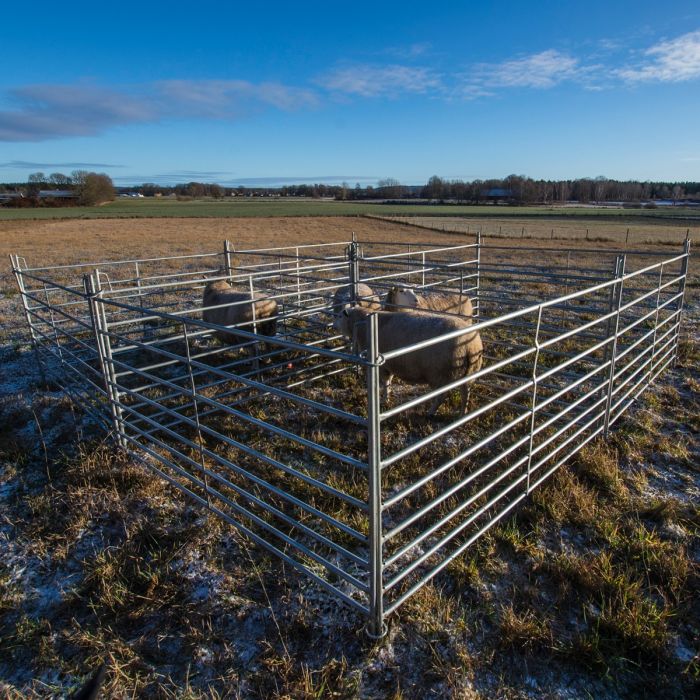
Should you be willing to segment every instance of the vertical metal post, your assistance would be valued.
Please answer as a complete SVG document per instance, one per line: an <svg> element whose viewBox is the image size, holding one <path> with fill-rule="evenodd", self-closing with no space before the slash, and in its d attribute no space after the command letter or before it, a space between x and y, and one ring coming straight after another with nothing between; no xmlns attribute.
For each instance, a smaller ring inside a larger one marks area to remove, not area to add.
<svg viewBox="0 0 700 700"><path fill-rule="evenodd" d="M139 303L141 309L143 310L142 286L141 284L140 269L138 261L134 261L136 282L138 291Z"/></svg>
<svg viewBox="0 0 700 700"><path fill-rule="evenodd" d="M183 334L185 342L187 363L187 367L190 381L190 387L192 394L192 404L194 413L202 474L202 478L204 482L206 495L207 505L211 510L210 490L204 458L204 444L201 429L197 401L197 391L194 376L192 371L191 356L189 344L189 340L186 321L183 321Z"/></svg>
<svg viewBox="0 0 700 700"><path fill-rule="evenodd" d="M481 231L479 230L476 235L476 297L474 307L474 321L477 322L480 320L480 296L481 286L480 282L481 264L481 249L482 245L481 238Z"/></svg>
<svg viewBox="0 0 700 700"><path fill-rule="evenodd" d="M360 275L359 270L359 247L356 241L353 240L347 248L347 255L349 263L349 271L348 269L350 284L351 300L353 304L357 303L359 296L359 279Z"/></svg>
<svg viewBox="0 0 700 700"><path fill-rule="evenodd" d="M566 275L565 279L565 283L564 296L568 296L569 292L569 281L571 258L571 251L570 248L567 252ZM567 299L564 303L564 312L561 316L562 320L562 327L566 326L567 313L566 313L570 305L569 301Z"/></svg>
<svg viewBox="0 0 700 700"><path fill-rule="evenodd" d="M607 312L609 316L606 325L604 338L610 338L612 334L615 321L615 317L611 315L615 312L616 306L616 299L617 285L614 285L609 288L608 301L608 308ZM620 255L616 256L612 272L613 278L617 278L619 276L620 266ZM611 356L612 347L610 343L605 345L604 359L607 363Z"/></svg>
<svg viewBox="0 0 700 700"><path fill-rule="evenodd" d="M301 294L300 271L299 249L297 246L295 249L296 271L296 277L297 299L297 310L299 311L301 308Z"/></svg>
<svg viewBox="0 0 700 700"><path fill-rule="evenodd" d="M32 315L29 309L29 301L26 294L26 289L24 285L24 279L22 276L22 269L19 263L19 256L10 253L10 266L14 275L20 297L22 300L22 308L24 312L24 317L29 327L29 331L32 341L32 345L36 348L37 339L32 320Z"/></svg>
<svg viewBox="0 0 700 700"><path fill-rule="evenodd" d="M382 502L381 457L380 392L380 360L378 337L378 315L374 313L368 317L367 332L367 380L368 480L369 554L369 619L366 629L367 634L373 638L380 638L386 633L386 626L384 620Z"/></svg>
<svg viewBox="0 0 700 700"><path fill-rule="evenodd" d="M39 346L40 339L35 329L29 305L29 301L26 295L26 289L18 256L10 254L10 261L22 302L25 318L29 327L32 345L37 361L43 384L46 384L47 378L45 369Z"/></svg>
<svg viewBox="0 0 700 700"><path fill-rule="evenodd" d="M255 303L255 296L253 280L253 276L249 274L249 285L251 304L251 310L253 323L252 327L253 333L258 334L257 326L257 321ZM255 374L259 375L260 368L259 359L259 344L257 340L253 343L254 365ZM245 330L249 330L248 326Z"/></svg>
<svg viewBox="0 0 700 700"><path fill-rule="evenodd" d="M116 380L109 337L109 329L102 299L103 291L100 284L99 271L95 270L94 275L84 275L84 283L89 302L98 355L107 397L109 402L113 428L118 443L123 449L127 449L127 441L123 433L123 427L124 423L120 403L119 393Z"/></svg>
<svg viewBox="0 0 700 700"><path fill-rule="evenodd" d="M690 240L687 232L683 247L683 251L685 256L681 265L681 272L682 278L679 283L679 287L678 291L680 295L678 303L678 326L675 334L674 343L674 351L673 362L675 367L678 360L678 346L680 337L681 323L684 301L690 251Z"/></svg>
<svg viewBox="0 0 700 700"><path fill-rule="evenodd" d="M98 324L104 356L104 367L106 371L105 377L109 394L116 430L116 435L118 443L123 449L127 449L127 441L124 435L124 422L120 402L120 398L114 366L109 333L109 327L103 298L103 291L100 286L99 271L95 269L95 286L96 294L94 298Z"/></svg>
<svg viewBox="0 0 700 700"><path fill-rule="evenodd" d="M656 300L656 306L654 324L654 329L651 348L651 355L649 361L649 369L647 375L647 386L650 385L653 372L656 349L656 343L659 320L660 302L661 289L663 277L664 264L662 261L659 271Z"/></svg>
<svg viewBox="0 0 700 700"><path fill-rule="evenodd" d="M622 303L622 296L626 255L618 255L616 263L616 282L613 286L615 293L614 303L616 308L616 313L614 320L612 338L611 348L609 358L609 368L607 396L604 418L604 437L607 438L609 433L610 414L611 410L614 385L618 335L619 331L620 310Z"/></svg>
<svg viewBox="0 0 700 700"><path fill-rule="evenodd" d="M58 335L58 331L54 309L49 297L49 291L46 282L43 282L44 297L45 299L46 307L49 311L51 323L51 328L53 331L53 337L58 352L58 356L63 364L63 354L60 339Z"/></svg>
<svg viewBox="0 0 700 700"><path fill-rule="evenodd" d="M234 250L230 242L227 238L224 242L224 268L225 274L229 282L231 281L233 268L232 267L232 262L231 255Z"/></svg>
<svg viewBox="0 0 700 700"><path fill-rule="evenodd" d="M538 379L537 370L540 351L540 347L539 334L541 326L543 308L540 304L538 311L537 323L535 337L535 353L533 362L532 375L531 375L533 384L531 410L528 462L527 463L527 492L529 495L531 489L530 485L531 477L531 467L533 452L537 401Z"/></svg>
<svg viewBox="0 0 700 700"><path fill-rule="evenodd" d="M101 339L98 332L97 314L94 302L94 297L96 292L94 279L92 275L84 273L83 278L84 291L87 298L89 314L96 345L95 349L100 366L103 382L105 386L105 391L108 392L106 377L106 373L104 365L104 354L101 348Z"/></svg>
<svg viewBox="0 0 700 700"><path fill-rule="evenodd" d="M288 325L288 321L287 304L291 302L288 297L285 296L279 303L281 307L280 312L282 316L282 323L285 336L287 335ZM278 271L279 275L278 278L279 292L286 288L285 279L283 272L283 264L281 254L278 258Z"/></svg>
<svg viewBox="0 0 700 700"><path fill-rule="evenodd" d="M135 267L136 284L137 284L139 304L142 316L144 313L144 304L139 264L136 260L134 263ZM146 322L142 320L142 339L144 342L149 339L148 326Z"/></svg>
<svg viewBox="0 0 700 700"><path fill-rule="evenodd" d="M15 276L16 283L21 297L26 320L30 330L30 333L33 344L35 344L37 340L31 313L29 309L28 301L26 295L26 290L19 261L19 257L12 254L10 254L11 267Z"/></svg>

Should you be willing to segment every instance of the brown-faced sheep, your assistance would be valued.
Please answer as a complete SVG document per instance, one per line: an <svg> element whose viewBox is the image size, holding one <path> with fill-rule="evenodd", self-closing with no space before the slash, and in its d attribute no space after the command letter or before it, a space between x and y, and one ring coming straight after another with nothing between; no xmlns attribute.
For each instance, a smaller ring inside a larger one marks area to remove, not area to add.
<svg viewBox="0 0 700 700"><path fill-rule="evenodd" d="M426 384L435 389L478 371L482 366L483 348L479 332L473 331L388 360L380 368L383 396L388 396L389 383L394 375L411 384ZM378 338L379 352L384 353L452 332L469 328L471 321L455 316L445 316L417 311L403 313L378 312ZM361 307L344 308L334 322L336 329L348 338L355 337L362 351L367 347L367 320L371 312ZM461 385L461 412L465 414L468 406L470 384ZM434 415L446 395L442 394L434 399L429 412Z"/></svg>
<svg viewBox="0 0 700 700"><path fill-rule="evenodd" d="M224 280L210 282L206 285L203 296L203 321L219 325L228 326L243 324L242 329L249 332L254 332L254 328L261 335L272 336L276 334L277 322L275 317L277 313L277 302L273 299L259 297L256 293L254 303L251 303L251 292L236 291ZM215 336L223 342L234 345L246 342L248 339L236 333L227 331L216 331ZM219 308L205 308L208 307L226 305Z"/></svg>
<svg viewBox="0 0 700 700"><path fill-rule="evenodd" d="M389 311L401 311L413 309L453 313L464 317L471 323L473 315L473 307L469 298L459 295L434 292L419 295L413 288L405 286L393 286L388 293L385 302L385 308Z"/></svg>
<svg viewBox="0 0 700 700"><path fill-rule="evenodd" d="M381 308L380 297L367 285L363 283L358 283L358 292L357 305L366 309L379 311ZM351 284L337 288L333 296L332 305L332 314L336 317L343 309L353 305Z"/></svg>

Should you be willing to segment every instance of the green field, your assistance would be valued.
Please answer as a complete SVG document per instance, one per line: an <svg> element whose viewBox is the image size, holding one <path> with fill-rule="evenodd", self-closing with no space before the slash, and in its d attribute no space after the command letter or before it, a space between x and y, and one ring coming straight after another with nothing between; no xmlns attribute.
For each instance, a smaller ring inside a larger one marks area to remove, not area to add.
<svg viewBox="0 0 700 700"><path fill-rule="evenodd" d="M42 220L61 219L191 217L204 218L317 216L356 216L365 215L388 216L413 216L522 217L572 217L601 218L618 220L622 217L631 221L663 219L694 222L700 220L700 211L682 207L651 209L624 209L573 207L514 207L492 206L385 204L374 202L343 202L328 200L298 199L267 199L263 198L183 201L153 198L149 199L118 199L106 205L91 207L40 208L18 209L0 207L0 221L38 219Z"/></svg>

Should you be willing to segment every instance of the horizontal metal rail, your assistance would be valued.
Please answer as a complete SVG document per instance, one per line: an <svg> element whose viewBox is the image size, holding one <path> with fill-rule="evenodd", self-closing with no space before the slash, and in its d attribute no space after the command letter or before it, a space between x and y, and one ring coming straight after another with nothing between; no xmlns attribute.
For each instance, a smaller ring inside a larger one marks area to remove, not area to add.
<svg viewBox="0 0 700 700"><path fill-rule="evenodd" d="M387 617L510 512L583 446L607 431L674 360L677 355L690 245L687 240L681 252L627 251L624 258L609 249L526 248L483 244L480 234L460 245L371 240L236 250L227 242L216 252L31 268L21 256L10 256L38 363L120 446L159 476L367 619L370 634L382 634ZM332 319L337 290L349 290L358 302L358 283L368 284L381 301L395 284L471 300L475 313L470 326L379 354L379 324L371 321L357 332L368 332L366 353L334 329ZM387 362L477 332L484 343L483 365L477 373L450 376L443 384L399 394L397 405L381 405L379 370ZM205 312L253 306L250 300L204 306L203 289L217 279L277 304L275 337L258 335L259 318L224 327L201 319ZM467 414L419 418L434 423L405 437L406 419L425 403L468 388L471 402Z"/></svg>

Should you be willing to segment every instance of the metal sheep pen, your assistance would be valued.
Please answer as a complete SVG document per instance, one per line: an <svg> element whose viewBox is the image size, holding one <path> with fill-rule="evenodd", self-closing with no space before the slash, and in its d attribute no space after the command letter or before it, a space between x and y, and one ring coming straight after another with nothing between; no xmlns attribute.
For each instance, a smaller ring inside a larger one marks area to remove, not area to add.
<svg viewBox="0 0 700 700"><path fill-rule="evenodd" d="M514 250L504 246L483 246L478 235L474 243L448 246L367 241L236 251L226 242L222 251L194 255L32 268L22 257L11 257L35 351L45 373L115 435L120 447L144 461L152 470L365 616L370 635L382 635L387 617L519 503L583 445L608 431L635 399L673 361L677 351L690 243L677 253L544 250ZM380 354L376 314L358 332L367 333L366 352L361 354L332 329L331 300L339 286L356 291L363 282L383 297L395 283L472 298L474 325L484 341L485 359L482 370L428 391L402 385L389 404L381 399L379 376L383 362L465 333L460 331ZM212 279L228 279L234 287L277 300L277 335L260 344L255 319L236 328L237 347L215 343L212 335L222 327L202 321L202 288ZM453 390L471 384L471 408L464 416L454 411ZM436 417L427 417L424 404L450 391L450 400Z"/></svg>

